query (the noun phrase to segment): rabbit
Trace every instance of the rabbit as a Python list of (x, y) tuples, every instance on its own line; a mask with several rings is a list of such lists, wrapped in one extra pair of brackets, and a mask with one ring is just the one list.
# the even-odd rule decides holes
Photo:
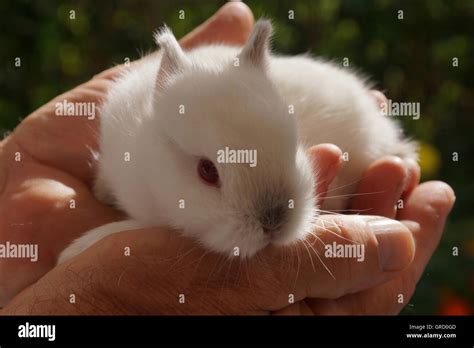
[[(101, 110), (100, 147), (95, 186), (95, 194), (102, 202), (113, 205), (127, 214), (129, 219), (93, 229), (71, 243), (59, 256), (58, 265), (70, 259), (106, 236), (122, 231), (151, 227), (166, 226), (194, 239), (209, 251), (230, 254), (238, 250), (240, 257), (251, 257), (268, 245), (288, 245), (306, 236), (313, 229), (321, 210), (341, 210), (347, 206), (348, 198), (365, 169), (375, 160), (386, 155), (395, 155), (407, 159), (417, 157), (416, 144), (403, 136), (400, 126), (390, 118), (383, 116), (370, 94), (368, 85), (350, 70), (305, 55), (288, 57), (271, 54), (270, 43), (273, 29), (270, 20), (260, 19), (243, 48), (218, 44), (208, 45), (184, 52), (169, 28), (164, 27), (154, 35), (161, 50), (160, 55), (152, 55), (127, 69), (111, 89)], [(309, 147), (323, 143), (334, 143), (350, 156), (328, 190), (337, 199), (329, 199), (319, 208), (315, 188), (319, 179), (306, 152)], [(248, 153), (255, 154), (254, 165), (248, 161)]]

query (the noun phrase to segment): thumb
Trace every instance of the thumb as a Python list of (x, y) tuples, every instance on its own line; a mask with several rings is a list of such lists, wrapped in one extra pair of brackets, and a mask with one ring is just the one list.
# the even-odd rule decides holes
[[(415, 251), (414, 239), (409, 229), (398, 221), (376, 216), (340, 215), (321, 215), (318, 220), (318, 226), (312, 234), (305, 240), (298, 243), (291, 248), (292, 255), (296, 254), (298, 260), (285, 261), (281, 266), (275, 280), (288, 289), (293, 289), (296, 302), (305, 298), (338, 298), (346, 294), (357, 292), (378, 285), (396, 277), (399, 272), (409, 266), (413, 259)], [(288, 260), (288, 248), (281, 247), (272, 252), (277, 254), (273, 260)]]
[(319, 218), (317, 230), (305, 242), (310, 243), (311, 249), (318, 252), (320, 259), (320, 265), (327, 271), (322, 273), (320, 281), (308, 288), (308, 297), (314, 297), (337, 298), (344, 294), (356, 292), (376, 285), (385, 282), (410, 265), (414, 257), (415, 249), (413, 235), (407, 227), (398, 221), (376, 216), (363, 216), (323, 215)]

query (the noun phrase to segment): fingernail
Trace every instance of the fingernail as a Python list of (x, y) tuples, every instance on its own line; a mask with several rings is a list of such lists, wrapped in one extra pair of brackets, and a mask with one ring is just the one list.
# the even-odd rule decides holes
[(376, 219), (367, 222), (378, 242), (378, 251), (379, 263), (383, 271), (398, 271), (404, 269), (411, 261), (406, 257), (407, 253), (404, 249), (406, 249), (407, 241), (406, 237), (403, 232), (407, 230), (401, 223), (395, 220), (385, 219)]
[(444, 184), (444, 189), (443, 187), (444, 193), (448, 199), (451, 205), (454, 205), (456, 198), (455, 193), (451, 187), (446, 184)]

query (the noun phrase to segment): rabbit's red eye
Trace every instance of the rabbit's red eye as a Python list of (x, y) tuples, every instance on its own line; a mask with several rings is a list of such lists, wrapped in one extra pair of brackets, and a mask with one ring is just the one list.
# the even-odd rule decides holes
[(208, 184), (218, 187), (220, 186), (219, 178), (219, 174), (213, 162), (207, 159), (201, 159), (198, 164), (198, 173), (202, 180), (203, 180)]

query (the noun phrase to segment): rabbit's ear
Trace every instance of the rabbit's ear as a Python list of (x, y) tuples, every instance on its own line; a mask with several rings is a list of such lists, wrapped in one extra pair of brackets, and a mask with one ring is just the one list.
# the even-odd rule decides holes
[(269, 53), (270, 41), (273, 30), (270, 20), (260, 19), (255, 25), (253, 30), (239, 57), (243, 64), (250, 64), (258, 68), (266, 68)]
[(175, 37), (171, 31), (167, 26), (165, 26), (155, 34), (155, 41), (160, 46), (162, 53), (162, 58), (160, 68), (157, 79), (157, 87), (160, 89), (164, 87), (168, 79), (181, 72), (190, 65), (190, 61), (189, 61)]

